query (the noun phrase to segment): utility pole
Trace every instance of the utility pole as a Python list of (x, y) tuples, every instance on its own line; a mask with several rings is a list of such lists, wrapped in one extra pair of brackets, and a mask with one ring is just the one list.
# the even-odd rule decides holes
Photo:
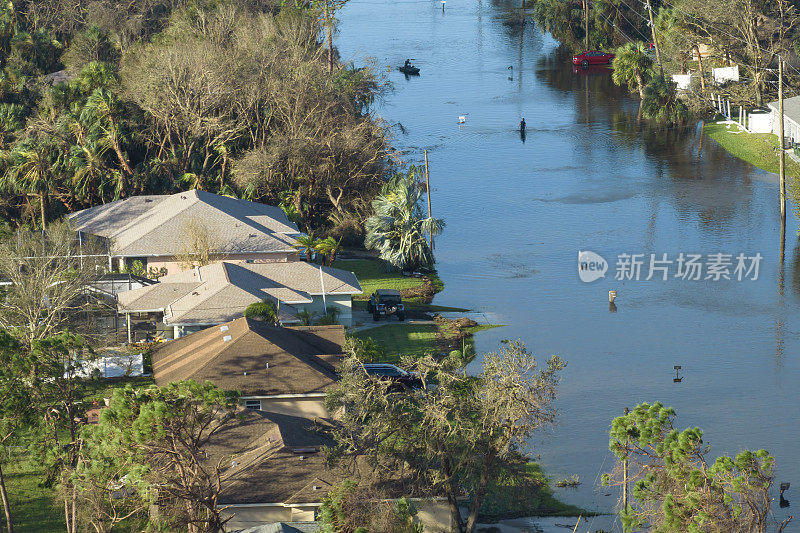
[(664, 77), (663, 67), (660, 54), (660, 51), (656, 34), (653, 15), (650, 0), (647, 0), (646, 4), (648, 9), (650, 24), (652, 33), (653, 43), (656, 51), (656, 55), (660, 70), (661, 76)]
[(585, 50), (588, 51), (589, 49), (589, 15), (588, 17), (589, 11), (589, 0), (584, 0), (584, 11), (585, 33)]
[(329, 0), (323, 0), (324, 6), (324, 16), (327, 29), (328, 58), (328, 75), (332, 74), (333, 66), (332, 39), (332, 27), (330, 18), (329, 13), (329, 5), (328, 7)]
[[(429, 176), (428, 155), (427, 149), (424, 150), (425, 167), (426, 187), (429, 218), (432, 218), (431, 193), (430, 188)], [(434, 248), (434, 243), (432, 234), (430, 237), (430, 247), (432, 251)]]
[(786, 211), (786, 194), (785, 171), (784, 124), (784, 110), (783, 87), (783, 62), (782, 57), (778, 56), (779, 62), (778, 86), (779, 124), (779, 174), (780, 178), (781, 224), (783, 230), (785, 233)]
[[(623, 512), (627, 512), (628, 504), (628, 469), (627, 450), (625, 457), (623, 460)], [(629, 410), (626, 406), (625, 411), (625, 415), (629, 415)], [(627, 438), (626, 443), (627, 445)]]

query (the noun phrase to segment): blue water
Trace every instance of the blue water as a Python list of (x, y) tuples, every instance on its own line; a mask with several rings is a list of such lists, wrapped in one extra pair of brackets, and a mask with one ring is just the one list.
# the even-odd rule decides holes
[[(506, 27), (499, 16), (504, 6), (475, 0), (449, 0), (444, 15), (439, 0), (397, 2), (353, 0), (339, 14), (341, 22), (336, 42), (342, 56), (361, 65), (371, 57), (395, 88), (373, 111), (393, 127), (393, 143), (407, 161), (420, 163), (423, 149), (429, 149), (433, 213), (447, 222), (445, 233), (435, 241), (439, 273), (447, 286), (435, 303), (478, 309), (505, 326), (479, 334), (476, 341), (479, 352), (495, 350), (501, 338), (521, 338), (541, 359), (556, 353), (568, 361), (559, 392), (559, 421), (532, 444), (549, 474), (556, 478), (577, 474), (583, 484), (576, 490), (561, 490), (563, 500), (599, 511), (611, 512), (619, 494), (598, 486), (599, 475), (613, 465), (606, 434), (613, 417), (642, 401), (660, 401), (677, 409), (679, 427), (701, 426), (714, 455), (766, 447), (777, 458), (776, 482), (789, 481), (800, 488), (800, 463), (795, 452), (800, 432), (797, 422), (800, 409), (798, 315), (800, 259), (794, 214), (788, 220), (784, 283), (780, 283), (778, 195), (777, 177), (733, 158), (697, 129), (648, 129), (637, 123), (638, 102), (614, 85), (606, 68), (575, 72), (553, 38), (529, 24), (523, 32)], [(614, 274), (617, 253), (676, 255), (680, 253), (763, 255), (758, 281), (615, 281)], [(578, 250), (596, 251), (611, 264), (605, 279), (582, 284), (577, 273)], [(406, 57), (415, 58), (422, 76), (407, 78), (386, 66), (400, 66)], [(617, 312), (609, 312), (608, 290), (618, 290)], [(523, 115), (529, 124), (524, 144), (516, 127)], [(673, 365), (682, 365), (683, 382), (673, 384)], [(787, 514), (775, 504), (776, 517)]]

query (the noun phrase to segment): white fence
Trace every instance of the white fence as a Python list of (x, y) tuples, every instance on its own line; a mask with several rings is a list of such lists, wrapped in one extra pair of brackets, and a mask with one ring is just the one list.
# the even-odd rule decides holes
[(735, 65), (731, 67), (712, 68), (712, 72), (714, 83), (724, 83), (730, 81), (738, 82), (740, 80), (739, 71), (739, 65)]
[(143, 356), (141, 353), (137, 354), (128, 354), (117, 352), (105, 352), (108, 354), (91, 361), (84, 361), (78, 374), (87, 378), (93, 375), (98, 375), (104, 378), (129, 377), (142, 376), (144, 372), (143, 365)]

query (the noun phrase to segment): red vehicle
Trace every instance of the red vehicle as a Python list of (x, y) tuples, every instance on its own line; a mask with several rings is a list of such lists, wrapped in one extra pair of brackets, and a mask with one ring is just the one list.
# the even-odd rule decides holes
[(608, 64), (614, 59), (615, 55), (610, 53), (606, 53), (598, 51), (587, 51), (577, 55), (573, 56), (572, 61), (574, 65), (580, 65), (585, 68), (591, 65)]

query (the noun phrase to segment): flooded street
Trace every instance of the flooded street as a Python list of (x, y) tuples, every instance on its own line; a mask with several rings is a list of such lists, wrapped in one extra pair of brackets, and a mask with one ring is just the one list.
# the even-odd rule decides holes
[[(438, 270), (447, 287), (434, 303), (482, 310), (493, 322), (508, 325), (477, 335), (478, 351), (493, 351), (501, 338), (520, 338), (542, 359), (557, 353), (569, 363), (559, 393), (560, 422), (533, 444), (547, 472), (556, 480), (577, 473), (582, 485), (560, 492), (563, 500), (592, 510), (611, 512), (619, 494), (599, 486), (600, 474), (613, 466), (607, 432), (613, 417), (643, 401), (660, 401), (677, 409), (677, 427), (700, 426), (714, 455), (766, 447), (777, 459), (776, 483), (792, 482), (787, 498), (800, 507), (800, 463), (796, 451), (800, 433), (799, 340), (800, 258), (794, 213), (788, 219), (784, 276), (779, 265), (778, 178), (731, 157), (697, 128), (648, 130), (636, 121), (638, 102), (614, 85), (606, 68), (575, 72), (552, 38), (528, 23), (523, 33), (501, 23), (502, 6), (476, 0), (449, 0), (443, 13), (439, 0), (403, 1), (351, 0), (341, 12), (337, 44), (343, 57), (361, 64), (371, 56), (384, 71), (391, 64), (394, 89), (375, 109), (393, 127), (395, 147), (407, 151), (406, 160), (421, 163), (423, 149), (429, 149), (433, 214), (448, 222), (444, 234), (436, 240)], [(763, 255), (757, 281), (692, 281), (674, 278), (646, 280), (646, 263), (640, 281), (613, 279), (619, 253), (676, 256), (681, 253)], [(583, 284), (577, 274), (578, 250), (596, 251), (610, 263), (605, 279)], [(421, 76), (406, 78), (394, 69), (408, 57), (421, 69)], [(618, 290), (617, 312), (609, 311), (608, 290)], [(523, 116), (529, 126), (523, 143), (516, 126)], [(682, 382), (674, 383), (673, 365), (681, 365)], [(779, 509), (776, 501), (773, 510), (780, 519), (789, 509)]]

